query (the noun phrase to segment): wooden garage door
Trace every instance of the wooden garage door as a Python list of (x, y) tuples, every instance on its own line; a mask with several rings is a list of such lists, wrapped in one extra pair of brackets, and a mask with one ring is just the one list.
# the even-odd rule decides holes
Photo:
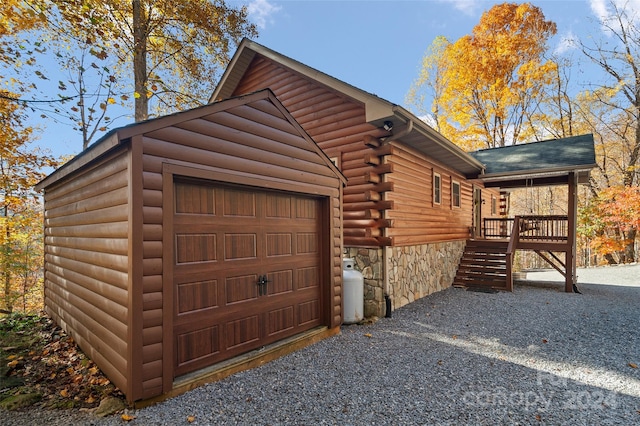
[(175, 247), (174, 286), (174, 332), (175, 376), (180, 375), (257, 348), (322, 324), (321, 275), (320, 200), (293, 194), (217, 185), (212, 183), (175, 180), (175, 210), (173, 227)]

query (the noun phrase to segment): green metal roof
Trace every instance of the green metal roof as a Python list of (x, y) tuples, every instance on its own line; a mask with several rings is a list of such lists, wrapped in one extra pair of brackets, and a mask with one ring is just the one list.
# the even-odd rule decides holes
[(565, 171), (588, 170), (596, 166), (594, 142), (592, 133), (579, 136), (515, 145), (477, 151), (470, 154), (486, 166), (484, 177), (495, 176), (510, 176)]

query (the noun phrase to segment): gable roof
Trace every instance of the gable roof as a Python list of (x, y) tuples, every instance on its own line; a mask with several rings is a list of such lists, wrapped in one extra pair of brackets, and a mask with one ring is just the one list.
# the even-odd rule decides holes
[(46, 188), (83, 167), (94, 160), (104, 155), (129, 141), (135, 136), (151, 132), (156, 130), (203, 117), (239, 106), (266, 100), (272, 103), (291, 127), (290, 132), (296, 133), (306, 141), (311, 150), (317, 154), (320, 161), (330, 168), (345, 186), (347, 180), (335, 165), (320, 148), (279, 101), (271, 90), (265, 89), (260, 91), (195, 108), (148, 120), (138, 123), (134, 123), (112, 130), (75, 157), (46, 177), (36, 185), (35, 189), (39, 191)]
[(581, 176), (580, 180), (584, 181), (591, 169), (597, 166), (595, 156), (594, 140), (592, 134), (521, 144), (482, 150), (470, 153), (485, 165), (485, 173), (479, 177), (485, 182), (494, 182), (510, 180), (516, 177), (526, 178), (564, 176), (571, 172), (576, 172)]
[(382, 127), (385, 122), (390, 121), (393, 126), (393, 134), (386, 139), (401, 142), (416, 149), (449, 166), (469, 177), (476, 177), (483, 169), (483, 164), (453, 143), (420, 119), (404, 108), (342, 81), (261, 45), (248, 39), (243, 39), (212, 95), (210, 101), (224, 99), (232, 95), (256, 55), (260, 55), (273, 61), (303, 76), (342, 94), (364, 105), (365, 109), (366, 121), (378, 127)]

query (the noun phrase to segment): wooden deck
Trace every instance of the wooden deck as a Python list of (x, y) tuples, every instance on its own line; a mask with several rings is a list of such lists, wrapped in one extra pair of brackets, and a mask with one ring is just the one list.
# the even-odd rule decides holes
[[(567, 278), (568, 270), (567, 254), (573, 248), (569, 236), (569, 224), (568, 217), (558, 215), (546, 216), (536, 215), (534, 216), (517, 216), (513, 218), (485, 219), (483, 228), (484, 238), (468, 240), (453, 284), (459, 286), (495, 289), (509, 291), (513, 291), (513, 260), (517, 250), (526, 250), (535, 252), (551, 266)], [(569, 292), (574, 289), (567, 284), (565, 290)], [(564, 253), (564, 259), (557, 254)]]

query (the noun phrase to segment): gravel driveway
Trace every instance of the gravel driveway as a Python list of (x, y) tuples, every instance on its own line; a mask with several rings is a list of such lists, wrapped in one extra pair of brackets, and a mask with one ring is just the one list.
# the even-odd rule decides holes
[[(160, 425), (189, 424), (187, 418), (194, 415), (193, 424), (270, 424), (402, 425), (409, 424), (449, 425), (541, 424), (618, 425), (640, 424), (640, 316), (640, 264), (592, 271), (591, 281), (582, 269), (579, 276), (581, 295), (562, 293), (563, 284), (545, 285), (517, 285), (513, 293), (481, 293), (452, 288), (432, 295), (395, 311), (392, 318), (382, 318), (376, 324), (344, 326), (341, 334), (260, 367), (205, 386), (154, 406), (132, 412), (134, 425)], [(47, 424), (71, 424), (123, 425), (119, 416), (99, 420), (83, 414), (32, 413), (0, 413), (0, 423), (6, 425)]]

